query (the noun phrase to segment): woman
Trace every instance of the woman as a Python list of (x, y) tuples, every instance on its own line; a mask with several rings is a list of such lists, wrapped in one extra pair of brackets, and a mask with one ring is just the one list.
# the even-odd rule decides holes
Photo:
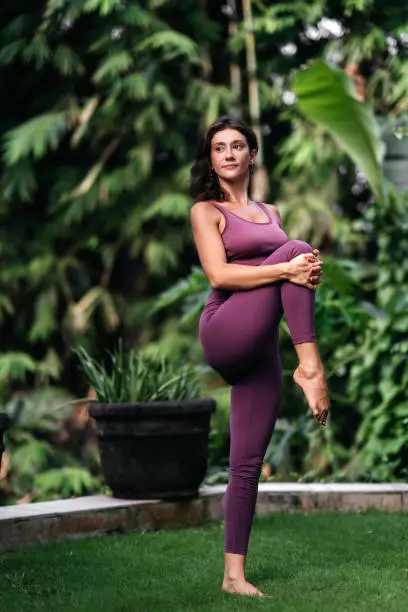
[(206, 360), (231, 386), (230, 445), (230, 477), (224, 501), (225, 535), (225, 570), (222, 589), (230, 593), (263, 596), (259, 590), (246, 581), (244, 570), (262, 463), (276, 420), (281, 398), (281, 366), (278, 345), (278, 326), (281, 315), (285, 315), (299, 362), (294, 374), (295, 383), (302, 389), (315, 418), (325, 425), (330, 403), (323, 368), (317, 348), (314, 327), (314, 296), (320, 277), (323, 262), (318, 259), (318, 252), (302, 241), (289, 240), (282, 228), (279, 212), (275, 206), (251, 201), (248, 197), (248, 187), (258, 148), (255, 133), (240, 120), (232, 117), (222, 117), (210, 127), (199, 146), (196, 161), (191, 171), (191, 193), (196, 202), (191, 209), (191, 221), (197, 251), (204, 271), (213, 288), (200, 318), (199, 333)]

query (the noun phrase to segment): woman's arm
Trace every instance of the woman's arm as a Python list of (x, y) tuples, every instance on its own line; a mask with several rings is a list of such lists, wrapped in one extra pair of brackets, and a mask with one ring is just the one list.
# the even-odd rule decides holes
[[(317, 287), (310, 282), (313, 267), (322, 263), (317, 261), (312, 255), (300, 255), (290, 262), (270, 265), (255, 266), (227, 263), (225, 252), (219, 229), (220, 212), (208, 202), (203, 201), (195, 203), (191, 210), (191, 220), (194, 238), (197, 250), (203, 270), (212, 287), (217, 289), (238, 290), (251, 289), (282, 280), (289, 280), (307, 286), (313, 290)], [(314, 262), (310, 262), (313, 257)]]

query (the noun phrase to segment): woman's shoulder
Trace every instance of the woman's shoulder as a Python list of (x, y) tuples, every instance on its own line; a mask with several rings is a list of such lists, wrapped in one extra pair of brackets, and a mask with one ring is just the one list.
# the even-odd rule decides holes
[(279, 222), (281, 222), (281, 217), (277, 206), (275, 205), (265, 203), (261, 203), (265, 206), (266, 206), (270, 213), (271, 211), (272, 215), (274, 215)]
[(219, 212), (216, 207), (211, 204), (210, 201), (197, 201), (192, 205), (190, 213), (192, 219), (208, 218), (208, 217), (216, 219), (219, 215)]

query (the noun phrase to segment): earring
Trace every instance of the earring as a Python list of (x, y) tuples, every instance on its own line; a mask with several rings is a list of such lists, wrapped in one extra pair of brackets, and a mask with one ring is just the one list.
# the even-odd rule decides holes
[(254, 170), (254, 162), (250, 162), (249, 166), (249, 170), (250, 174), (252, 174)]

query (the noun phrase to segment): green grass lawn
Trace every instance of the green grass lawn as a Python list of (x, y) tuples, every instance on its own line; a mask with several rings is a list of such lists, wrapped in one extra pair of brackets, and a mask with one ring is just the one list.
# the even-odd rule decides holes
[(274, 598), (261, 600), (227, 595), (220, 591), (223, 566), (223, 527), (219, 524), (192, 529), (108, 536), (92, 539), (40, 545), (0, 555), (0, 612), (22, 612), (35, 610), (105, 612), (140, 612), (272, 610), (278, 612), (406, 612), (408, 608), (408, 515), (396, 514), (366, 513), (350, 515), (343, 514), (275, 515), (257, 518), (254, 525), (247, 565), (248, 579)]

